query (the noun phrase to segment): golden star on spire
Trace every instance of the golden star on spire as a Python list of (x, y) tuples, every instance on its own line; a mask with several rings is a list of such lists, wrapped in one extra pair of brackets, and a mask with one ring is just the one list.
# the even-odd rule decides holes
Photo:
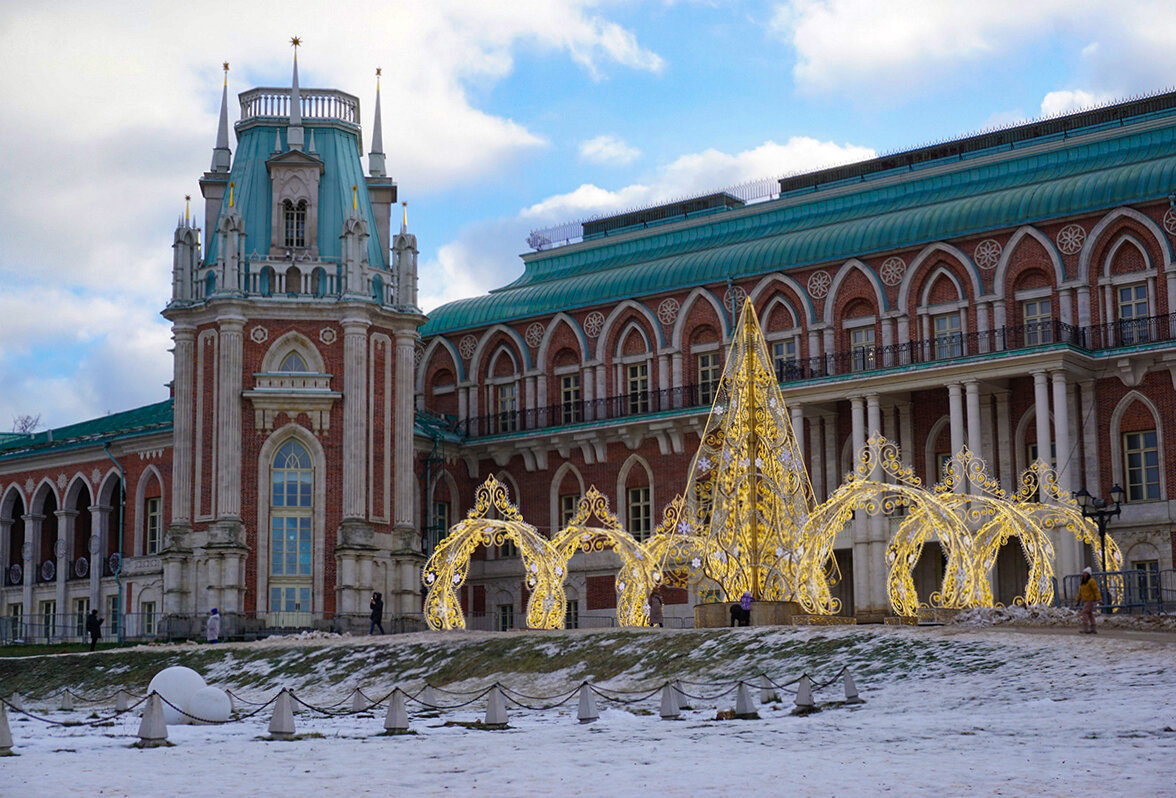
[(295, 36), (290, 39), (290, 43), (291, 43), (293, 47), (298, 48), (301, 44), (301, 39), (299, 36)]
[(223, 62), (223, 68), (225, 72), (229, 71), (229, 63), (230, 62), (227, 61)]
[(378, 66), (376, 69), (376, 76), (379, 77), (381, 76), (382, 69)]

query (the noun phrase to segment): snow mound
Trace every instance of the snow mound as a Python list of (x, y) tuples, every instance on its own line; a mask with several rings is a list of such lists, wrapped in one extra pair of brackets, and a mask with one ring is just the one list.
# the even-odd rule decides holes
[[(970, 627), (1011, 626), (1078, 626), (1078, 610), (1070, 608), (1036, 605), (970, 609), (961, 612), (952, 619), (951, 624)], [(1110, 628), (1147, 631), (1176, 631), (1176, 615), (1157, 615), (1097, 614), (1097, 624)]]

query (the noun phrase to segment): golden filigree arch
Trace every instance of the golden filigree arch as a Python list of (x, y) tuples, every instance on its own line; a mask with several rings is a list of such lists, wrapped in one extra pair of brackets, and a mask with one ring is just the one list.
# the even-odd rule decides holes
[[(471, 554), (479, 547), (501, 545), (509, 540), (515, 543), (523, 560), (526, 585), (531, 592), (525, 612), (527, 626), (536, 629), (562, 629), (566, 610), (563, 583), (566, 575), (553, 547), (534, 527), (526, 523), (516, 507), (510, 503), (507, 488), (492, 475), (475, 492), (475, 505), (463, 520), (454, 525), (427, 561), (422, 572), (422, 580), (428, 589), (424, 609), (425, 620), (431, 629), (465, 629), (465, 620), (457, 591), (467, 578)], [(493, 510), (498, 514), (497, 518), (488, 517)]]

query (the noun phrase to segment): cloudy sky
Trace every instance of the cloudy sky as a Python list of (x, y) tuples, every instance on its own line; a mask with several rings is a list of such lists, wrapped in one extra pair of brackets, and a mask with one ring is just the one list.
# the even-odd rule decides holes
[(529, 230), (703, 190), (837, 163), (1172, 85), (1176, 70), (1176, 3), (1069, 0), (793, 0), (789, 2), (698, 1), (388, 0), (372, 3), (314, 2), (88, 3), (0, 4), (0, 374), (0, 431), (18, 414), (39, 413), (45, 425), (60, 425), (164, 399), (170, 373), (169, 330), (158, 313), (169, 297), (172, 230), (186, 194), (199, 195), (197, 180), (210, 161), (220, 96), (221, 61), (231, 61), (230, 92), (290, 82), (290, 35), (301, 35), (301, 85), (340, 88), (360, 96), (368, 127), (377, 65), (383, 68), (384, 139), (389, 173), (396, 179), (421, 246), (421, 298), (426, 310), (452, 298), (483, 292), (518, 275)]

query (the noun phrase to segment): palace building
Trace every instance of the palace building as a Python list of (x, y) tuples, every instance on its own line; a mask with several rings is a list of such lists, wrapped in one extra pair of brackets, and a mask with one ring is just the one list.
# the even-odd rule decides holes
[[(559, 241), (535, 234), (522, 277), (500, 288), (423, 313), (417, 304), (417, 247), (386, 169), (377, 89), (365, 175), (359, 99), (340, 90), (300, 88), (295, 63), (291, 87), (243, 91), (231, 146), (227, 81), (210, 169), (198, 179), (205, 202), (203, 221), (184, 216), (174, 233), (172, 297), (163, 310), (176, 341), (170, 397), (157, 404), (31, 435), (0, 435), (0, 541), (2, 640), (74, 638), (91, 606), (129, 637), (196, 634), (211, 607), (223, 614), (225, 637), (288, 628), (365, 628), (370, 592), (380, 591), (399, 629), (421, 628), (421, 566), (430, 549), (472, 504), (476, 487), (491, 473), (504, 483), (527, 521), (544, 531), (560, 529), (590, 486), (598, 488), (634, 537), (648, 536), (685, 479), (722, 370), (737, 309), (749, 297), (760, 316), (818, 501), (834, 491), (869, 435), (895, 440), (921, 480), (935, 483), (949, 454), (967, 445), (1006, 489), (1039, 456), (1053, 460), (1063, 487), (1103, 496), (1119, 484), (1128, 498), (1111, 528), (1141, 594), (1171, 587), (1176, 528), (1168, 487), (1176, 475), (1165, 447), (1176, 435), (1176, 93), (1161, 94), (782, 179), (763, 198), (720, 193), (565, 227)], [(885, 549), (901, 518), (861, 517), (839, 533), (835, 550), (843, 612), (866, 622), (887, 616)], [(528, 595), (519, 553), (507, 544), (479, 551), (460, 594), (470, 627), (521, 627)], [(576, 554), (567, 581), (569, 626), (615, 623), (617, 558), (608, 551)], [(993, 576), (996, 598), (1007, 603), (1023, 592), (1028, 565), (1015, 539), (1002, 549)], [(1073, 538), (1053, 537), (1059, 590), (1091, 557)], [(939, 588), (944, 557), (931, 543), (914, 573), (923, 601)], [(690, 624), (694, 588), (668, 590), (668, 622)]]

